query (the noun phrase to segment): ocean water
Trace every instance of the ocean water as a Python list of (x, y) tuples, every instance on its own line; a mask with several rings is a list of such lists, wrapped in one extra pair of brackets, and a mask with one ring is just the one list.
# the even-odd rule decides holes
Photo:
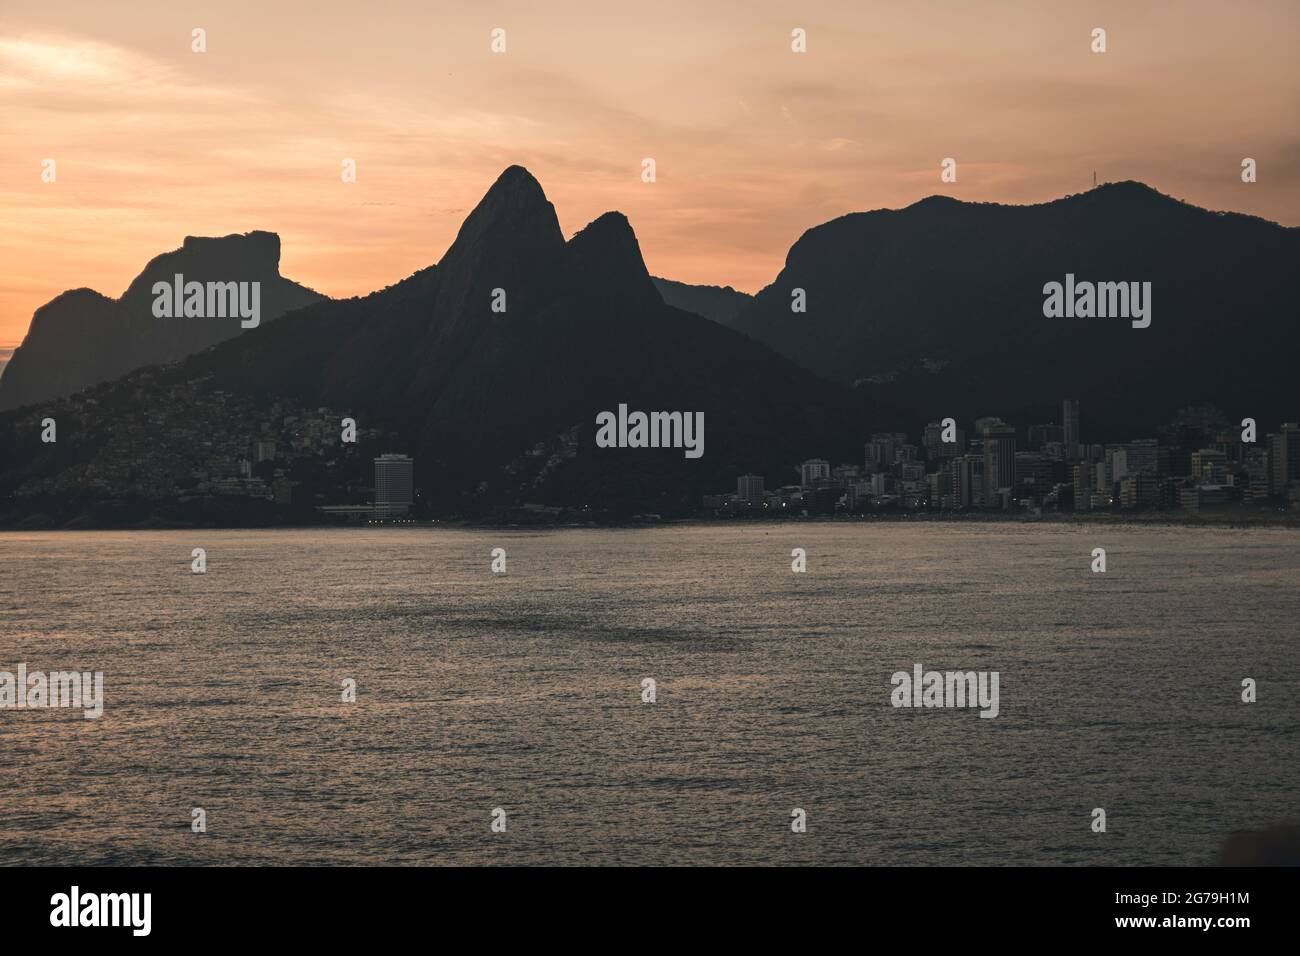
[[(104, 717), (86, 721), (79, 710), (0, 710), (0, 864), (1211, 864), (1227, 834), (1300, 817), (1300, 535), (1296, 531), (998, 524), (800, 523), (606, 530), (458, 530), (437, 528), (0, 534), (0, 669), (103, 671)], [(1000, 713), (891, 707), (891, 673), (927, 668), (999, 671)], [(491, 548), (507, 549), (507, 574), (490, 573)], [(1242, 678), (1258, 680), (1258, 703), (1240, 702)], [(190, 573), (192, 548), (206, 548), (208, 573)], [(1107, 548), (1107, 573), (1089, 571), (1093, 547)], [(791, 573), (793, 547), (807, 549), (808, 573)], [(207, 833), (191, 833), (191, 809), (206, 810)], [(1106, 809), (1107, 833), (1091, 832), (1093, 807)], [(807, 811), (807, 833), (791, 832), (792, 809)], [(641, 702), (641, 680), (656, 680), (657, 702)], [(341, 702), (343, 680), (356, 680), (357, 703)], [(506, 833), (490, 830), (496, 807), (506, 810)]]

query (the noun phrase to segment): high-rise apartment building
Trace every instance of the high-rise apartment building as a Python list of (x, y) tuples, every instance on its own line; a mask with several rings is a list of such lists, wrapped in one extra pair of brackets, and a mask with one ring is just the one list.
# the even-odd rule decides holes
[(1014, 426), (1003, 424), (990, 424), (985, 426), (983, 433), (984, 440), (983, 453), (984, 502), (986, 506), (996, 506), (1000, 500), (1000, 493), (1005, 491), (1009, 494), (1014, 487), (1016, 479), (1016, 432)]
[(1289, 482), (1300, 481), (1300, 423), (1287, 423), (1282, 425), (1279, 433), (1268, 435), (1271, 470), (1270, 485), (1270, 493), (1274, 495), (1284, 495)]
[(765, 482), (762, 476), (747, 474), (739, 477), (737, 481), (737, 497), (745, 501), (753, 503), (762, 501), (765, 493)]
[(927, 458), (932, 462), (944, 459), (957, 457), (965, 453), (965, 432), (954, 425), (953, 430), (954, 441), (946, 442), (942, 441), (944, 429), (942, 423), (935, 422), (927, 425), (925, 429), (923, 440)]
[(1078, 458), (1079, 454), (1078, 448), (1080, 440), (1079, 421), (1079, 401), (1075, 399), (1064, 399), (1063, 404), (1063, 438), (1067, 461), (1072, 461)]
[(830, 463), (820, 459), (813, 459), (801, 463), (801, 487), (805, 489), (815, 488), (820, 480), (830, 479)]
[(413, 458), (399, 454), (384, 454), (374, 460), (375, 472), (375, 516), (383, 518), (401, 517), (407, 515), (413, 502)]

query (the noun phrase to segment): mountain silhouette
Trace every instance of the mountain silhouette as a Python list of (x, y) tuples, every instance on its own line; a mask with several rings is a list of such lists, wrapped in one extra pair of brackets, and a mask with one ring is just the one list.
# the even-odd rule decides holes
[[(776, 485), (796, 479), (798, 462), (814, 455), (857, 461), (867, 424), (851, 390), (820, 379), (762, 345), (698, 315), (666, 305), (647, 272), (635, 234), (622, 213), (602, 214), (566, 242), (552, 206), (531, 174), (515, 165), (504, 172), (472, 211), (440, 262), (370, 296), (311, 304), (166, 368), (126, 377), (69, 413), (68, 433), (98, 435), (100, 409), (155, 405), (209, 407), (201, 395), (182, 403), (165, 397), (188, 382), (203, 382), (208, 395), (239, 396), (266, 410), (285, 398), (304, 408), (334, 410), (386, 435), (385, 449), (414, 455), (417, 487), (447, 510), (461, 511), (525, 501), (674, 512), (698, 505), (700, 494), (734, 488), (737, 475), (755, 471)], [(704, 413), (704, 457), (688, 460), (682, 448), (597, 448), (595, 418), (622, 405), (630, 411)], [(67, 468), (74, 454), (61, 436), (59, 446), (0, 449), (0, 486)], [(565, 435), (576, 451), (544, 478), (519, 479), (512, 469), (519, 458)], [(209, 426), (243, 432), (208, 436), (212, 444), (247, 448), (258, 436), (256, 418), (271, 420), (269, 410)], [(166, 462), (132, 461), (135, 474), (166, 472)], [(164, 454), (149, 445), (130, 454)], [(87, 443), (86, 456), (103, 450)]]
[(153, 258), (118, 300), (86, 288), (65, 292), (37, 310), (27, 334), (0, 376), (0, 410), (75, 393), (143, 366), (175, 361), (242, 332), (239, 318), (158, 318), (153, 315), (153, 284), (158, 281), (172, 282), (178, 272), (188, 281), (260, 281), (261, 322), (270, 321), (289, 310), (321, 300), (320, 295), (279, 275), (280, 239), (273, 233), (258, 231), (221, 237), (186, 237), (181, 248)]
[[(582, 431), (582, 453), (557, 478), (574, 500), (641, 486), (686, 502), (708, 489), (733, 487), (736, 475), (760, 468), (784, 482), (802, 458), (835, 450), (856, 460), (861, 418), (848, 391), (819, 379), (763, 346), (696, 315), (665, 305), (646, 269), (635, 234), (624, 215), (606, 212), (565, 242), (553, 209), (536, 180), (521, 166), (505, 170), (468, 217), (442, 261), (381, 292), (360, 299), (324, 303), (293, 313), (256, 335), (243, 336), (186, 363), (228, 388), (266, 396), (285, 391), (307, 402), (362, 411), (395, 428), (416, 456), (419, 481), (433, 495), (455, 495), (494, 479), (520, 453), (576, 426)], [(704, 458), (688, 462), (680, 449), (596, 449), (594, 417), (622, 403), (632, 410), (705, 412)]]
[[(1247, 216), (1206, 212), (1134, 183), (1118, 183), (1038, 206), (1014, 207), (931, 197), (904, 209), (852, 214), (808, 231), (791, 250), (782, 274), (734, 317), (716, 321), (664, 301), (733, 306), (733, 296), (650, 278), (631, 224), (617, 211), (600, 216), (566, 241), (540, 184), (521, 166), (504, 171), (464, 222), (442, 260), (377, 293), (329, 301), (277, 276), (278, 240), (268, 233), (186, 242), (186, 248), (156, 259), (118, 302), (83, 289), (60, 296), (57, 320), (40, 315), (14, 362), (42, 355), (46, 336), (92, 341), (119, 363), (161, 362), (61, 401), (49, 397), (0, 417), (0, 498), (155, 495), (223, 480), (264, 436), (312, 451), (273, 465), (279, 475), (311, 486), (310, 500), (325, 504), (366, 484), (370, 451), (406, 452), (416, 458), (416, 483), (435, 512), (473, 513), (528, 502), (674, 513), (698, 506), (700, 494), (732, 489), (739, 473), (759, 473), (773, 486), (790, 482), (806, 457), (859, 462), (864, 438), (876, 429), (915, 431), (924, 421), (997, 415), (1020, 426), (1056, 419), (1061, 397), (1081, 399), (1085, 441), (1145, 438), (1182, 406), (1208, 403), (1265, 425), (1295, 411), (1291, 369), (1298, 344), (1296, 255), (1299, 231)], [(215, 250), (233, 249), (284, 295), (263, 297), (266, 317), (294, 297), (317, 300), (210, 347), (182, 336), (209, 320), (146, 322), (154, 275), (230, 279), (233, 266), (205, 274)], [(1045, 318), (1042, 288), (1069, 274), (1084, 282), (1151, 282), (1151, 326), (1135, 330), (1128, 319)], [(689, 460), (680, 448), (598, 448), (595, 418), (622, 405), (630, 411), (705, 413), (704, 456)], [(322, 463), (344, 415), (356, 418), (374, 448)], [(41, 416), (58, 414), (58, 444), (37, 443)], [(104, 339), (100, 324), (124, 330), (135, 352)], [(808, 311), (791, 312), (793, 290), (802, 288)]]
[[(790, 249), (784, 269), (731, 324), (819, 374), (857, 387), (877, 406), (894, 408), (909, 429), (948, 415), (964, 422), (994, 414), (1022, 426), (1057, 419), (1061, 397), (1079, 397), (1084, 405), (1084, 436), (1093, 441), (1129, 439), (1168, 421), (1178, 407), (1208, 402), (1234, 415), (1274, 421), (1295, 412), (1294, 357), (1299, 349), (1300, 231), (1246, 215), (1211, 212), (1173, 199), (1137, 182), (1120, 182), (1044, 204), (1025, 206), (971, 203), (934, 195), (905, 208), (847, 215), (809, 230)], [(1044, 284), (1064, 281), (1068, 272), (1079, 280), (1152, 282), (1152, 324), (1139, 330), (1123, 319), (1043, 317)], [(806, 294), (806, 313), (791, 311), (795, 288)]]

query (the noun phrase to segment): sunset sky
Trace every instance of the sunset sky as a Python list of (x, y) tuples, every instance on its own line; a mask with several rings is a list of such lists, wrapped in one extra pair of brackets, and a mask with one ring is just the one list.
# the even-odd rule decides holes
[[(334, 297), (370, 292), (439, 260), (467, 212), (506, 165), (522, 163), (541, 180), (568, 235), (610, 208), (627, 213), (654, 275), (755, 291), (774, 278), (789, 247), (806, 228), (847, 212), (904, 205), (937, 191), (976, 201), (1037, 202), (1085, 189), (1092, 180), (1138, 179), (1201, 206), (1250, 212), (1291, 225), (1300, 224), (1300, 2), (1142, 2), (847, 0), (843, 2), (411, 2), (103, 0), (3, 0), (0, 26), (0, 348), (21, 341), (34, 309), (65, 289), (88, 286), (117, 297), (152, 256), (179, 246), (184, 237), (267, 229), (281, 234), (283, 274)], [(1259, 161), (1259, 183), (1242, 184), (1239, 164), (1246, 155)], [(940, 160), (958, 161), (958, 183), (939, 182)], [(1108, 52), (1090, 52), (1092, 28), (1106, 28)], [(492, 28), (507, 30), (507, 53), (490, 52)], [(340, 161), (356, 159), (358, 182), (341, 183)], [(207, 53), (190, 52), (194, 27), (207, 30)], [(791, 52), (790, 33), (807, 30), (808, 53)], [(644, 157), (657, 160), (658, 182), (639, 179)], [(57, 162), (57, 183), (40, 181), (45, 158)]]

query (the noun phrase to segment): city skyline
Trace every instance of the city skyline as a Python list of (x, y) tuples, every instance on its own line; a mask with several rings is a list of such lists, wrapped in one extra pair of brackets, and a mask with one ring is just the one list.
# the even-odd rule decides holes
[[(819, 458), (809, 459), (791, 468), (800, 481), (768, 490), (764, 474), (748, 472), (736, 478), (736, 494), (706, 494), (703, 509), (719, 514), (753, 513), (799, 515), (896, 510), (987, 511), (1064, 511), (1078, 514), (1119, 510), (1178, 510), (1195, 513), (1222, 506), (1275, 507), (1300, 512), (1300, 424), (1286, 421), (1264, 434), (1253, 419), (1242, 420), (1240, 432), (1216, 408), (1188, 406), (1181, 409), (1178, 420), (1161, 430), (1166, 436), (1095, 442), (1080, 441), (1080, 400), (1068, 398), (1061, 400), (1062, 426), (1053, 421), (1020, 427), (991, 415), (975, 419), (974, 437), (968, 444), (965, 431), (952, 419), (927, 424), (918, 442), (910, 441), (907, 432), (877, 432), (866, 442), (862, 466)], [(1024, 449), (1017, 446), (1021, 432), (1028, 436)]]

